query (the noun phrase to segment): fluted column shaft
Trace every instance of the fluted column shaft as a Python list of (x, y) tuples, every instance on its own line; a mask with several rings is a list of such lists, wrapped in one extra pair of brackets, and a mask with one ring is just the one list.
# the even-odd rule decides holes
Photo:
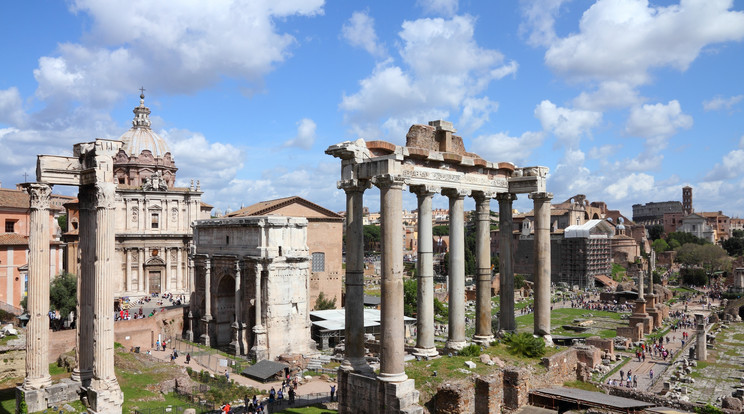
[(114, 367), (114, 329), (113, 310), (112, 306), (114, 297), (113, 274), (113, 262), (115, 251), (115, 216), (114, 211), (115, 183), (96, 183), (96, 220), (95, 243), (96, 253), (95, 266), (94, 321), (94, 379), (109, 382), (116, 382)]
[(490, 236), (490, 198), (487, 194), (481, 193), (474, 193), (474, 197), (476, 204), (476, 254), (477, 274), (476, 297), (476, 330), (473, 338), (475, 342), (487, 345), (494, 339), (493, 337), (491, 323), (491, 273)]
[(500, 309), (499, 313), (500, 323), (500, 329), (506, 332), (516, 332), (514, 290), (513, 255), (512, 241), (513, 229), (513, 217), (512, 213), (513, 205), (513, 201), (517, 199), (516, 195), (508, 193), (499, 193), (496, 197), (499, 203), (499, 227), (500, 241), (499, 245), (500, 295)]
[(436, 356), (438, 353), (435, 346), (434, 337), (434, 312), (433, 291), (434, 287), (433, 278), (433, 243), (432, 220), (432, 197), (439, 189), (423, 186), (410, 187), (412, 192), (416, 193), (418, 204), (418, 262), (417, 307), (417, 340), (415, 354), (422, 356)]
[(29, 183), (24, 186), (30, 197), (29, 267), (28, 274), (28, 308), (30, 316), (26, 337), (26, 374), (23, 385), (25, 389), (40, 389), (51, 385), (51, 377), (49, 373), (48, 351), (49, 333), (49, 259), (50, 255), (49, 246), (50, 233), (49, 228), (49, 204), (51, 189), (50, 185), (39, 183)]
[(534, 334), (542, 336), (549, 336), (551, 327), (550, 324), (550, 308), (551, 302), (550, 298), (551, 276), (550, 237), (550, 213), (552, 193), (532, 193), (529, 197), (533, 200), (534, 206), (535, 227), (534, 230), (535, 260), (534, 269), (535, 301)]
[(449, 231), (450, 235), (449, 258), (449, 324), (447, 348), (457, 350), (461, 349), (466, 345), (465, 334), (465, 286), (464, 223), (464, 199), (467, 194), (456, 190), (449, 189), (442, 191), (449, 199)]
[(78, 370), (72, 374), (73, 379), (80, 379), (84, 387), (88, 386), (93, 376), (93, 347), (94, 319), (93, 308), (95, 289), (95, 240), (96, 228), (95, 191), (92, 186), (82, 186), (79, 191), (78, 197), (79, 201), (79, 238), (80, 272), (78, 279), (78, 310), (79, 314), (76, 324), (78, 337), (77, 342)]
[(402, 194), (403, 181), (392, 177), (388, 176), (379, 178), (375, 183), (381, 190), (381, 218), (382, 222), (381, 231), (382, 246), (381, 315), (381, 358), (379, 380), (390, 382), (400, 382), (407, 379), (404, 368), (404, 337), (403, 268)]
[(269, 267), (261, 263), (256, 263), (255, 286), (255, 325), (253, 326), (254, 340), (254, 345), (251, 350), (252, 356), (257, 360), (267, 359), (268, 355), (268, 345), (267, 330), (262, 324), (262, 272)]
[(342, 369), (368, 373), (372, 372), (365, 360), (364, 329), (364, 251), (363, 228), (363, 195), (365, 190), (370, 184), (366, 181), (350, 180), (339, 185), (346, 193), (346, 258), (345, 281), (345, 358), (342, 364)]
[(125, 256), (125, 269), (126, 287), (126, 291), (131, 294), (132, 288), (131, 265), (131, 260), (128, 248), (122, 249)]
[(201, 336), (202, 343), (209, 346), (210, 344), (209, 323), (212, 319), (211, 312), (211, 259), (208, 255), (204, 262), (205, 272), (205, 307), (204, 314), (202, 318), (204, 325), (204, 332)]
[(235, 322), (241, 322), (242, 294), (241, 268), (239, 260), (236, 260), (235, 267)]

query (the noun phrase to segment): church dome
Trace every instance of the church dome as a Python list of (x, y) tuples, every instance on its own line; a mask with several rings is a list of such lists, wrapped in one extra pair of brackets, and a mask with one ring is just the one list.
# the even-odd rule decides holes
[(166, 142), (150, 128), (151, 122), (149, 119), (150, 109), (144, 106), (144, 92), (140, 96), (140, 105), (133, 110), (135, 115), (132, 124), (132, 128), (123, 134), (119, 139), (123, 144), (122, 148), (128, 156), (139, 156), (143, 150), (149, 150), (155, 158), (160, 158), (164, 157), (166, 153), (170, 153)]

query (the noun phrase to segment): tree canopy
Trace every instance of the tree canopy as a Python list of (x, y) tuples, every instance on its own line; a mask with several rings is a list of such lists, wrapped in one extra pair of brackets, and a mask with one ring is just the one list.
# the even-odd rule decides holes
[(709, 273), (717, 271), (728, 271), (731, 267), (731, 259), (725, 250), (719, 246), (711, 244), (707, 244), (701, 245), (693, 243), (686, 243), (677, 250), (677, 254), (676, 261), (687, 267), (698, 267), (702, 268)]
[(317, 297), (314, 309), (319, 310), (336, 309), (336, 296), (332, 300), (327, 298), (322, 290)]
[(725, 240), (721, 243), (723, 248), (727, 251), (730, 256), (744, 256), (744, 231), (740, 230), (733, 230), (733, 237)]
[(365, 249), (367, 251), (372, 251), (376, 250), (380, 243), (381, 239), (381, 230), (380, 226), (374, 225), (364, 225), (363, 234)]
[(68, 273), (63, 273), (53, 278), (50, 287), (50, 310), (58, 310), (61, 318), (67, 318), (70, 312), (75, 310), (77, 305), (77, 278), (74, 274)]

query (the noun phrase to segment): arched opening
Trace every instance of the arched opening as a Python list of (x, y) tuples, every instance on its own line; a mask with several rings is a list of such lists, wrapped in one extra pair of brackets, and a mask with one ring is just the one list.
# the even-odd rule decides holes
[(235, 279), (230, 275), (223, 275), (219, 282), (215, 299), (216, 311), (214, 315), (217, 332), (217, 346), (226, 345), (230, 343), (232, 334), (231, 329), (231, 325), (235, 317)]
[(740, 317), (743, 319), (744, 319), (744, 305), (740, 307), (738, 312)]

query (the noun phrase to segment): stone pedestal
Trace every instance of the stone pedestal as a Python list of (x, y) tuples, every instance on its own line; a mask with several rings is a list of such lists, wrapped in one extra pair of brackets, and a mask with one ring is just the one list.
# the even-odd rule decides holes
[(209, 315), (205, 315), (201, 320), (204, 326), (204, 332), (200, 337), (200, 343), (206, 346), (210, 346), (211, 340), (210, 342), (209, 328), (210, 330), (209, 325), (212, 319), (213, 318)]
[(653, 330), (653, 320), (646, 312), (646, 301), (643, 299), (636, 299), (634, 310), (632, 314), (629, 319), (630, 326), (634, 326), (639, 323), (643, 325), (643, 334), (650, 334)]
[(256, 361), (260, 361), (268, 358), (267, 337), (267, 333), (266, 329), (262, 326), (254, 326), (253, 330), (254, 338), (254, 345), (250, 351), (250, 357)]
[(695, 318), (697, 330), (696, 347), (696, 359), (700, 361), (707, 361), (707, 337), (705, 320), (705, 316), (701, 314), (695, 314)]
[(381, 381), (372, 376), (345, 370), (339, 368), (338, 375), (338, 413), (343, 414), (418, 414), (423, 413), (423, 407), (418, 405), (419, 393), (415, 388), (414, 380), (410, 379), (395, 383)]

